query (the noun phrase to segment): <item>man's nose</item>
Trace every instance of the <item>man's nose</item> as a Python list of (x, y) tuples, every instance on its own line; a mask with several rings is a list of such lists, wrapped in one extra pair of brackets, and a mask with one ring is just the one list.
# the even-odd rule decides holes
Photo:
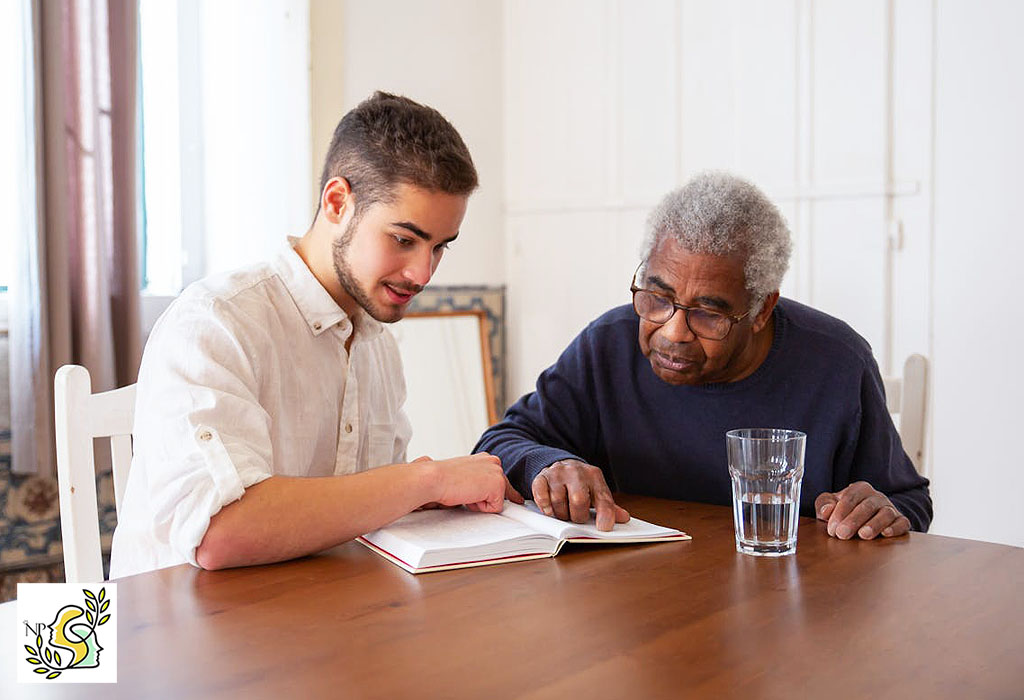
[(417, 252), (408, 263), (404, 269), (403, 276), (412, 283), (421, 286), (425, 286), (431, 278), (435, 268), (433, 257), (428, 247), (427, 252)]
[(683, 343), (690, 342), (696, 339), (696, 335), (691, 331), (687, 323), (685, 310), (677, 309), (675, 313), (668, 321), (663, 324), (660, 332), (665, 339), (675, 343)]

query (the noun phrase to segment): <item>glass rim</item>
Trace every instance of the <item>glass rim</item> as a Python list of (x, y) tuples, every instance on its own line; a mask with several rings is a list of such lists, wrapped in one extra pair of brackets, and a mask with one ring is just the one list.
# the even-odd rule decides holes
[(785, 428), (740, 428), (726, 431), (726, 439), (738, 439), (755, 441), (778, 442), (793, 440), (806, 439), (806, 433), (798, 430)]

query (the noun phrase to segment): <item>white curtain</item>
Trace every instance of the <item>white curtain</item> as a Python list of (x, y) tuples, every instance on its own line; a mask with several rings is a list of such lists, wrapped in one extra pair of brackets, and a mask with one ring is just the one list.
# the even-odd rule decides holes
[(52, 383), (55, 370), (65, 363), (83, 364), (92, 374), (94, 392), (135, 382), (141, 350), (139, 326), (139, 272), (136, 223), (137, 180), (136, 157), (137, 3), (133, 0), (33, 0), (35, 85), (35, 226), (18, 236), (15, 276), (10, 289), (10, 369), (13, 472), (50, 476), (54, 472)]

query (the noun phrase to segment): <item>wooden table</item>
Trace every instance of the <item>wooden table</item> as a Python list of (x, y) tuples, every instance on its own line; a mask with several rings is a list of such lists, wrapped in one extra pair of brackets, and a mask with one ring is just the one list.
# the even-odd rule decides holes
[(906, 697), (1024, 697), (1024, 549), (916, 533), (896, 540), (842, 542), (826, 536), (823, 525), (807, 518), (801, 522), (797, 555), (773, 560), (736, 554), (729, 508), (624, 496), (622, 503), (641, 518), (687, 530), (693, 541), (637, 546), (569, 547), (554, 559), (412, 576), (355, 543), (291, 563), (218, 572), (180, 566), (118, 581), (119, 681), (118, 685), (17, 685), (13, 663), (24, 663), (14, 647), (15, 605), (0, 606), (0, 697), (237, 698), (367, 697), (565, 698), (793, 697), (848, 698)]

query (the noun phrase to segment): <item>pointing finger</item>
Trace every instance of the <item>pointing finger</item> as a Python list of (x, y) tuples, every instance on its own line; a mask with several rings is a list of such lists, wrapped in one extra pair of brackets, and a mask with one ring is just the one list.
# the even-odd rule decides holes
[(538, 507), (545, 515), (552, 516), (554, 515), (551, 503), (549, 486), (546, 477), (541, 474), (534, 479), (532, 485), (532, 491), (533, 499)]

